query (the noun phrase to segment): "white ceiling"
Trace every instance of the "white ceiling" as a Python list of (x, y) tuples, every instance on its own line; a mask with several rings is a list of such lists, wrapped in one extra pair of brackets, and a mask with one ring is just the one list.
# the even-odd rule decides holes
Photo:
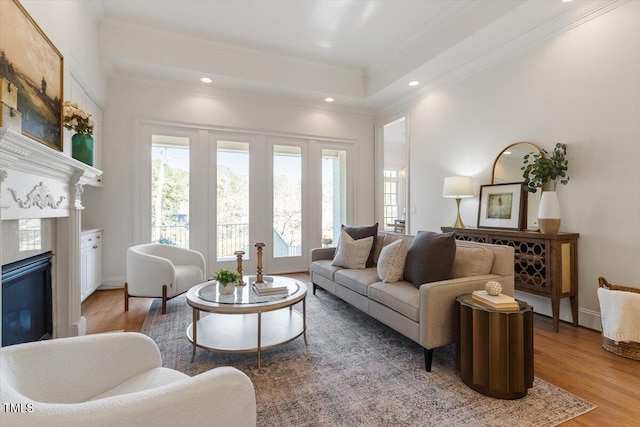
[[(579, 23), (621, 2), (614, 0), (564, 3), (559, 0), (455, 0), (451, 1), (315, 0), (296, 1), (236, 0), (102, 0), (101, 55), (115, 76), (201, 86), (203, 90), (233, 91), (319, 103), (328, 95), (336, 99), (334, 104), (377, 111), (412, 96), (417, 96), (494, 61), (501, 60), (526, 46)], [(198, 79), (203, 76), (212, 77), (214, 89), (206, 88)], [(415, 79), (422, 83), (413, 89), (406, 84)]]

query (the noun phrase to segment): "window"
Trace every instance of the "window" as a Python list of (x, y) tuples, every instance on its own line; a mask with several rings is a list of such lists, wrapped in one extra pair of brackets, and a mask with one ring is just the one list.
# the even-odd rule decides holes
[(383, 226), (385, 230), (394, 230), (394, 220), (399, 219), (398, 214), (398, 171), (394, 169), (385, 169), (383, 174), (384, 180), (383, 201), (384, 224)]
[(189, 248), (189, 142), (189, 138), (160, 135), (152, 135), (152, 150), (151, 221), (151, 241), (163, 244)]
[(331, 247), (337, 244), (342, 224), (346, 223), (346, 162), (347, 154), (345, 150), (323, 149), (322, 152), (322, 239), (320, 243), (324, 247)]
[(273, 152), (273, 252), (275, 258), (281, 257), (300, 256), (302, 243), (302, 148), (295, 146), (274, 145)]
[(235, 259), (234, 252), (240, 250), (245, 251), (247, 258), (250, 250), (249, 237), (249, 180), (250, 176), (249, 155), (249, 143), (219, 140), (217, 144), (217, 213), (216, 217), (217, 253), (217, 260), (222, 261)]

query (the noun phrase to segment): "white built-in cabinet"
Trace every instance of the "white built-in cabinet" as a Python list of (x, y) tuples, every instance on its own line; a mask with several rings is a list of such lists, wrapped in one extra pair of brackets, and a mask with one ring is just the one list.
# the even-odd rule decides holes
[[(93, 167), (102, 171), (102, 111), (100, 107), (91, 97), (75, 77), (72, 73), (70, 80), (70, 101), (78, 104), (80, 108), (90, 114), (94, 124), (93, 142), (94, 146), (94, 162)], [(102, 175), (89, 183), (89, 185), (102, 186)], [(71, 149), (69, 148), (68, 154), (71, 155)], [(71, 145), (70, 136), (68, 145)]]
[(80, 276), (81, 290), (81, 300), (83, 301), (101, 285), (102, 279), (102, 229), (95, 229), (91, 230), (82, 231), (81, 236), (81, 245), (80, 249), (81, 257), (81, 272)]

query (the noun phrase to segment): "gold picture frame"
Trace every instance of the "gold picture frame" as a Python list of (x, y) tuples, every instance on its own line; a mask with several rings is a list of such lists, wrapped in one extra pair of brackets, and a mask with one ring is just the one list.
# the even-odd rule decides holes
[(517, 230), (522, 230), (526, 221), (525, 217), (526, 207), (526, 193), (522, 182), (518, 183), (509, 183), (486, 185), (480, 186), (480, 196), (478, 216), (478, 228), (497, 228)]
[(62, 152), (63, 146), (62, 113), (63, 85), (63, 57), (46, 35), (24, 8), (17, 0), (0, 2), (0, 75), (9, 81), (18, 88), (18, 110), (22, 115), (22, 134)]

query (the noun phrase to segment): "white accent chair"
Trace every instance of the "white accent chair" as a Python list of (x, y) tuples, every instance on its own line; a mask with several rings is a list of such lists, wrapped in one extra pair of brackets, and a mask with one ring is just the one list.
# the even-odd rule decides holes
[(193, 250), (155, 243), (133, 246), (128, 248), (126, 256), (126, 282), (124, 286), (125, 311), (128, 311), (129, 296), (162, 298), (162, 314), (166, 314), (166, 301), (185, 292), (195, 285), (204, 282), (206, 271), (204, 258), (201, 253)]
[(162, 366), (159, 349), (152, 339), (140, 333), (110, 333), (35, 342), (0, 348), (0, 400), (3, 406), (0, 410), (0, 425), (16, 427), (33, 426), (64, 427), (80, 426), (84, 427), (191, 426), (255, 426), (257, 413), (254, 387), (247, 375), (232, 367), (215, 368), (192, 377)]

